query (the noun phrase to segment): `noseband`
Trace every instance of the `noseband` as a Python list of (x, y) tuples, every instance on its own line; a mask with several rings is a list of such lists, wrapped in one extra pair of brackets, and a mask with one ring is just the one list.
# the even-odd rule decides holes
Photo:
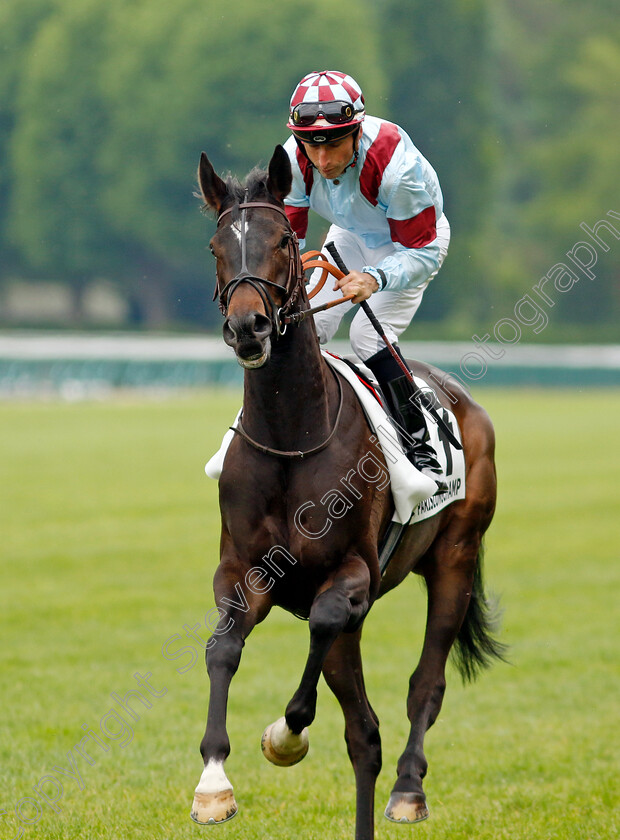
[[(221, 291), (217, 279), (214, 300), (219, 295), (219, 308), (226, 317), (232, 296), (242, 283), (249, 284), (260, 296), (265, 307), (265, 311), (270, 319), (276, 336), (280, 336), (285, 333), (288, 320), (288, 315), (297, 302), (304, 280), (304, 276), (297, 237), (291, 227), (285, 211), (276, 205), (266, 202), (247, 202), (247, 189), (244, 202), (227, 209), (220, 214), (217, 221), (218, 226), (223, 218), (237, 208), (241, 210), (241, 269), (238, 274), (225, 284)], [(266, 278), (259, 277), (249, 272), (247, 265), (246, 216), (248, 209), (265, 208), (280, 214), (286, 222), (288, 241), (288, 276), (284, 286)], [(269, 291), (269, 286), (284, 295), (282, 305), (278, 307)]]

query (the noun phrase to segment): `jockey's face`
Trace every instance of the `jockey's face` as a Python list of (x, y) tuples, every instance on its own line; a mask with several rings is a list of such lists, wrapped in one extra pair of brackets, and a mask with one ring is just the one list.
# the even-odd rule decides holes
[[(311, 162), (323, 178), (334, 180), (343, 174), (346, 168), (352, 160), (355, 150), (354, 135), (352, 134), (334, 142), (329, 143), (315, 144), (304, 142), (304, 148)], [(359, 134), (357, 140), (359, 141)]]

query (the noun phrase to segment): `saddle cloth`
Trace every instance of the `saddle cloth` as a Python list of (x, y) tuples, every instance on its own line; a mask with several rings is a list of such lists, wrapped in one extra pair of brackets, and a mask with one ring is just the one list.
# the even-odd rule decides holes
[[(436, 484), (417, 470), (404, 454), (399, 438), (390, 418), (379, 401), (345, 361), (323, 350), (324, 358), (353, 388), (361, 404), (373, 434), (370, 440), (381, 448), (388, 468), (390, 485), (395, 507), (393, 521), (402, 524), (418, 522), (430, 517), (455, 500), (465, 498), (465, 468), (463, 451), (455, 448), (447, 439), (431, 416), (424, 409), (431, 442), (441, 466), (448, 489), (444, 494), (434, 495)], [(228, 446), (236, 434), (231, 430), (227, 430), (219, 449), (206, 464), (205, 471), (208, 477), (219, 480)], [(442, 419), (447, 423), (456, 438), (460, 441), (460, 430), (452, 412), (440, 407)], [(422, 379), (414, 377), (418, 387), (428, 392), (429, 385)], [(373, 454), (373, 446), (369, 445), (369, 455)], [(241, 410), (233, 424), (237, 423)]]

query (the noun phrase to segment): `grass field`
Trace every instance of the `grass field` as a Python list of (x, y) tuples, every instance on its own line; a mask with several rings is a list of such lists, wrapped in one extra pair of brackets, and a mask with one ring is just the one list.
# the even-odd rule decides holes
[[(307, 625), (277, 610), (250, 637), (231, 693), (229, 729), (233, 748), (227, 767), (241, 809), (237, 818), (222, 828), (199, 828), (189, 821), (189, 808), (202, 765), (198, 749), (205, 721), (208, 686), (202, 658), (164, 659), (161, 645), (201, 622), (212, 602), (211, 579), (217, 562), (219, 530), (215, 483), (204, 478), (203, 467), (238, 405), (236, 394), (216, 392), (159, 401), (130, 396), (105, 403), (0, 403), (0, 534), (0, 672), (2, 679), (0, 750), (0, 840), (22, 836), (44, 838), (217, 838), (335, 840), (353, 837), (355, 788), (343, 741), (341, 712), (323, 685), (309, 755), (301, 764), (287, 770), (270, 766), (260, 754), (259, 739), (265, 725), (281, 715), (298, 682), (307, 647)], [(414, 577), (377, 605), (366, 623), (364, 646), (368, 692), (381, 721), (384, 767), (378, 783), (376, 838), (447, 840), (605, 840), (620, 836), (618, 798), (620, 691), (618, 586), (620, 454), (618, 440), (619, 392), (555, 392), (482, 390), (478, 395), (495, 420), (498, 439), (499, 506), (486, 543), (488, 587), (501, 595), (505, 612), (502, 639), (511, 646), (511, 665), (498, 664), (475, 685), (463, 688), (451, 669), (443, 712), (427, 737), (429, 822), (410, 827), (391, 825), (381, 818), (407, 732), (405, 705), (407, 682), (418, 656), (425, 611), (424, 593)], [(137, 688), (151, 705), (132, 703), (139, 720), (115, 718), (116, 699)], [(73, 748), (86, 737), (91, 764)], [(154, 694), (136, 682), (135, 673), (147, 675)], [(33, 788), (58, 801), (50, 807)], [(85, 732), (96, 732), (107, 753)]]

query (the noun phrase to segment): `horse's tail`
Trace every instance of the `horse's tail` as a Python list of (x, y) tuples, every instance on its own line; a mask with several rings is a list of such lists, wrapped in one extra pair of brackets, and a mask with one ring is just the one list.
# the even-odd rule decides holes
[(501, 614), (496, 601), (489, 601), (484, 594), (483, 567), (484, 548), (481, 542), (477, 559), (470, 602), (462, 625), (452, 649), (452, 658), (464, 682), (473, 682), (483, 669), (490, 667), (495, 659), (506, 661), (507, 646), (492, 636), (499, 628)]

